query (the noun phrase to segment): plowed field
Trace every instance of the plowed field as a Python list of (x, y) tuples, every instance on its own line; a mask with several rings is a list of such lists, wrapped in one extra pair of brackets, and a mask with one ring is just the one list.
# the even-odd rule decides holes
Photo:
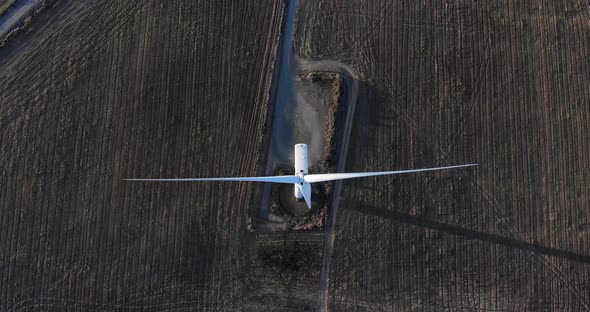
[(299, 64), (321, 64), (345, 71), (356, 101), (348, 122), (338, 146), (347, 171), (378, 171), (479, 162), (479, 168), (343, 181), (326, 233), (285, 233), (249, 232), (258, 214), (261, 187), (245, 183), (161, 184), (123, 182), (127, 177), (249, 176), (263, 174), (270, 135), (272, 80), (285, 7), (283, 1), (145, 1), (49, 0), (44, 10), (0, 49), (0, 310), (253, 310), (411, 311), (468, 310), (497, 311), (549, 310), (590, 311), (590, 40), (588, 1), (522, 1), (298, 0), (294, 49)]
[(116, 310), (120, 309), (177, 310), (235, 310), (242, 307), (250, 247), (247, 224), (250, 215), (257, 213), (258, 205), (251, 203), (253, 184), (146, 184), (121, 181), (128, 177), (156, 177), (257, 175), (263, 133), (267, 117), (267, 101), (284, 3), (277, 1), (53, 1), (26, 29), (13, 36), (0, 53), (0, 310)]
[(296, 36), (297, 54), (305, 58), (340, 61), (353, 67), (361, 82), (347, 157), (346, 171), (390, 170), (478, 162), (479, 168), (427, 174), (375, 178), (344, 182), (338, 211), (327, 298), (324, 307), (334, 311), (367, 310), (471, 310), (494, 311), (553, 310), (590, 310), (590, 232), (589, 219), (590, 153), (589, 22), (587, 1), (304, 1), (300, 3)]

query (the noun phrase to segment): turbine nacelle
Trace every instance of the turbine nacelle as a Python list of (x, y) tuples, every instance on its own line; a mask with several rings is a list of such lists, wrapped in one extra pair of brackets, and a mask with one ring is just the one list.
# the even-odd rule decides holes
[(302, 188), (304, 176), (308, 174), (309, 161), (308, 160), (308, 149), (306, 144), (296, 144), (294, 147), (294, 172), (295, 176), (297, 176), (301, 179), (299, 183), (294, 185), (294, 196), (298, 199), (303, 199), (304, 195)]

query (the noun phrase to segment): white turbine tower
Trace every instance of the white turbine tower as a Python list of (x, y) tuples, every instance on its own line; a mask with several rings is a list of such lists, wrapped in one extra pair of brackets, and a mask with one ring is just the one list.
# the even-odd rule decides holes
[(262, 182), (294, 184), (294, 194), (297, 199), (304, 198), (308, 208), (311, 208), (311, 184), (315, 183), (356, 178), (369, 177), (373, 176), (388, 175), (422, 172), (457, 168), (473, 166), (477, 166), (477, 164), (469, 164), (443, 167), (393, 171), (371, 172), (345, 173), (315, 174), (308, 174), (308, 152), (306, 144), (295, 144), (295, 164), (294, 162), (295, 173), (293, 176), (288, 175), (284, 176), (250, 177), (235, 177), (213, 178), (171, 178), (149, 179), (123, 179), (129, 181), (159, 181), (182, 182), (207, 181), (233, 181)]

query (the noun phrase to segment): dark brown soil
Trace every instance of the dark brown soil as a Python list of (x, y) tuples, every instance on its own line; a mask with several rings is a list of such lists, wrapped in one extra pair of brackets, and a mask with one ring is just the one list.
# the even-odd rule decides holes
[[(258, 186), (246, 183), (158, 184), (122, 182), (126, 177), (248, 176), (264, 172), (264, 135), (269, 132), (268, 98), (284, 7), (283, 1), (147, 1), (49, 0), (44, 10), (0, 49), (0, 311), (27, 310), (137, 310), (288, 311), (315, 310), (318, 306), (323, 238), (315, 231), (273, 233), (251, 232), (252, 217), (258, 214)], [(428, 174), (374, 178), (343, 182), (329, 277), (328, 307), (334, 311), (471, 311), (590, 311), (590, 88), (590, 31), (587, 1), (473, 1), (355, 0), (333, 1), (299, 0), (295, 46), (298, 57), (315, 60), (331, 59), (352, 65), (361, 82), (347, 158), (347, 171), (385, 170), (478, 162), (479, 168)]]
[(297, 200), (294, 196), (294, 190), (292, 185), (279, 185), (279, 202), (281, 207), (282, 207), (296, 218), (301, 217), (309, 213), (309, 209), (308, 209), (304, 200)]
[(243, 311), (259, 311), (263, 310), (274, 311), (314, 311), (317, 305), (318, 281), (321, 265), (321, 240), (307, 240), (299, 234), (293, 241), (285, 236), (278, 236), (277, 241), (259, 241), (257, 245), (256, 266), (249, 269), (249, 276), (250, 280), (248, 296), (244, 301)]
[(390, 170), (478, 162), (479, 168), (429, 174), (383, 177), (344, 182), (338, 215), (335, 246), (329, 280), (329, 308), (336, 311), (365, 310), (421, 311), (428, 310), (482, 310), (487, 311), (560, 310), (586, 311), (590, 309), (590, 234), (588, 230), (590, 170), (589, 146), (590, 90), (587, 86), (590, 72), (587, 1), (518, 1), (514, 2), (474, 1), (313, 1), (301, 0), (296, 37), (297, 54), (310, 59), (335, 59), (351, 65), (362, 80), (347, 160), (347, 171)]
[(268, 111), (267, 100), (283, 9), (283, 2), (140, 1), (55, 1), (27, 27), (9, 40), (0, 55), (0, 311), (25, 310), (236, 310), (242, 308), (248, 282), (247, 272), (255, 258), (251, 254), (254, 235), (248, 231), (248, 220), (259, 209), (251, 195), (256, 186), (248, 183), (205, 183), (201, 184), (135, 183), (121, 181), (128, 177), (254, 176)]

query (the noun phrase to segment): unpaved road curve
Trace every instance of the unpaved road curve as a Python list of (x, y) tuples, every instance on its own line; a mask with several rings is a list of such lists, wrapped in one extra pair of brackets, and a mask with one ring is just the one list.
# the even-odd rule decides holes
[(0, 18), (0, 40), (5, 36), (20, 23), (27, 17), (30, 16), (34, 9), (38, 7), (44, 0), (18, 0), (11, 8), (6, 11), (6, 14)]
[[(337, 172), (343, 172), (345, 168), (347, 152), (352, 124), (357, 101), (359, 80), (358, 77), (351, 67), (338, 61), (332, 60), (313, 61), (301, 59), (297, 61), (300, 72), (332, 72), (341, 74), (348, 86), (348, 93), (346, 96), (346, 104), (345, 108), (347, 112), (342, 140), (338, 146), (338, 155)], [(333, 194), (331, 207), (324, 230), (324, 249), (322, 255), (322, 265), (320, 277), (320, 290), (319, 311), (328, 311), (329, 285), (329, 278), (331, 258), (334, 245), (334, 235), (337, 211), (339, 205), (339, 201), (342, 181), (336, 181), (334, 184)]]

